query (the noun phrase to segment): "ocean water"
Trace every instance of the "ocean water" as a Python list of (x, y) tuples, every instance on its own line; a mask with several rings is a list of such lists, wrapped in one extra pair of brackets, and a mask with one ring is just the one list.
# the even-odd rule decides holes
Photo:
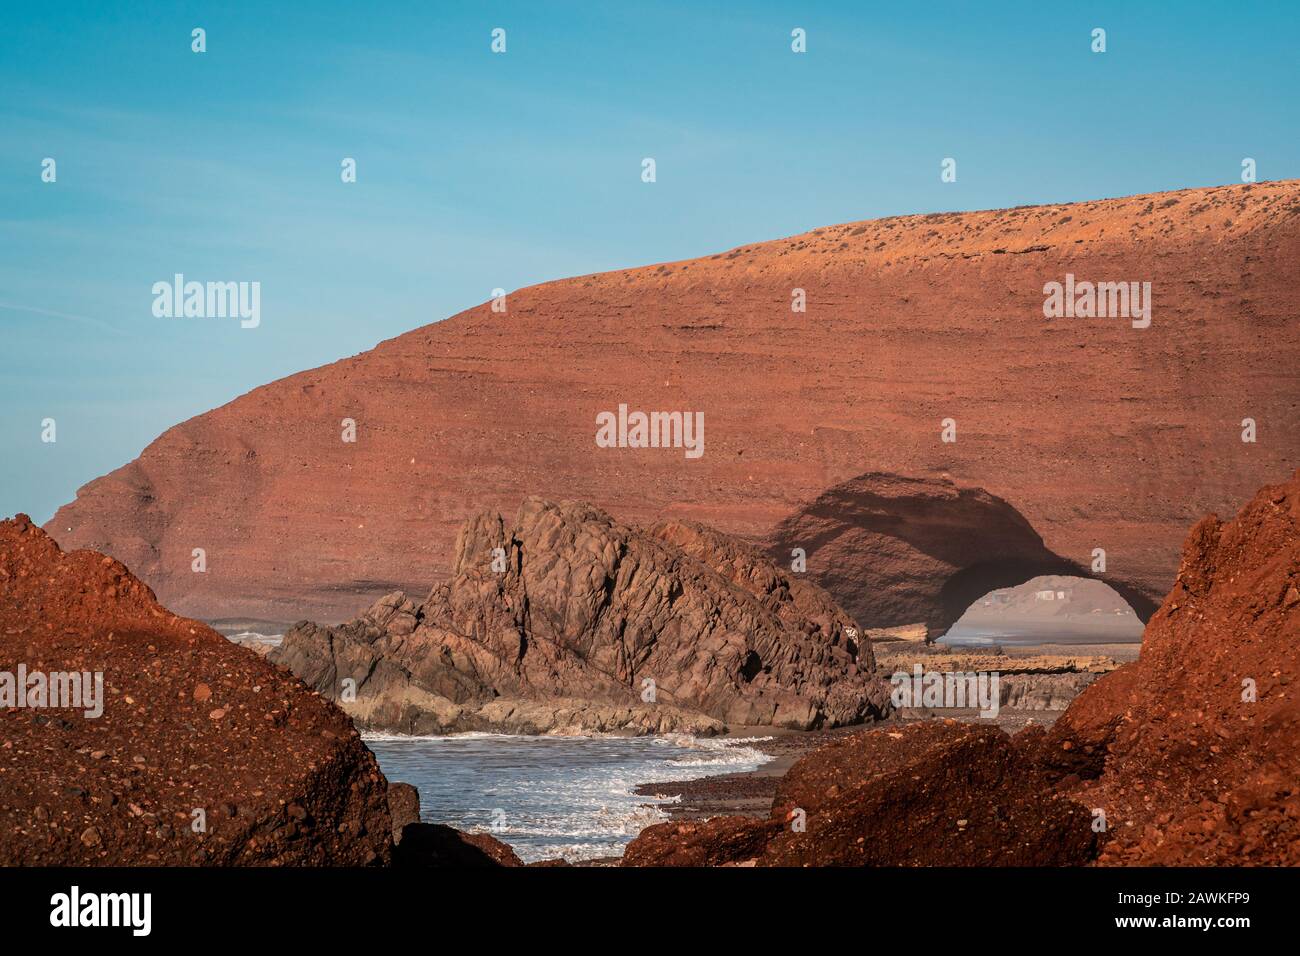
[(771, 759), (751, 746), (758, 738), (725, 741), (680, 735), (653, 737), (523, 736), (491, 734), (465, 734), (443, 737), (408, 737), (366, 733), (365, 742), (374, 751), (388, 780), (410, 783), (419, 790), (422, 820), (474, 832), (486, 832), (511, 845), (525, 863), (559, 856), (571, 861), (618, 855), (642, 828), (668, 818), (658, 806), (670, 802), (633, 794), (633, 787), (646, 783), (688, 779), (753, 770)]

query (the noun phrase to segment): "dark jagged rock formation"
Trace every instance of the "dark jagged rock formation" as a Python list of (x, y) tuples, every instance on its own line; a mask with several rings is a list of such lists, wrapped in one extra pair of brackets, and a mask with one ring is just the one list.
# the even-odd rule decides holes
[(458, 537), (451, 578), (419, 605), (402, 594), (389, 595), (348, 625), (330, 628), (304, 622), (292, 629), (272, 655), (322, 693), (336, 697), (363, 726), (421, 733), (493, 728), (528, 733), (572, 729), (632, 732), (718, 732), (726, 724), (815, 728), (857, 723), (885, 712), (888, 687), (874, 678), (870, 645), (858, 639), (853, 623), (819, 587), (777, 568), (754, 548), (693, 523), (669, 522), (638, 533), (590, 506), (529, 498), (520, 508), (513, 528), (493, 513), (468, 521)]
[(818, 749), (795, 763), (778, 786), (770, 818), (721, 817), (702, 822), (670, 822), (646, 828), (626, 849), (623, 865), (898, 866), (1000, 866), (1076, 865), (1090, 860), (1096, 847), (1090, 814), (1082, 805), (1054, 793), (1043, 778), (1030, 770), (1007, 735), (998, 728), (950, 722), (916, 724), (897, 731), (882, 729), (852, 735)]
[[(753, 540), (766, 540), (776, 523), (866, 472), (955, 482), (1007, 502), (1065, 565), (1090, 568), (1093, 548), (1107, 549), (1106, 579), (1145, 617), (1171, 586), (1184, 531), (1204, 513), (1233, 507), (1300, 457), (1295, 411), (1300, 389), (1293, 278), (1300, 255), (1300, 184), (1273, 181), (1063, 205), (891, 218), (833, 226), (704, 258), (574, 278), (513, 291), (505, 315), (485, 304), (382, 343), (370, 351), (269, 384), (164, 432), (133, 462), (84, 486), (47, 526), (66, 547), (94, 547), (126, 562), (176, 610), (195, 616), (339, 621), (393, 589), (423, 590), (446, 573), (442, 564), (464, 519), (485, 509), (513, 508), (527, 493), (588, 501), (642, 527), (667, 517), (687, 517)], [(807, 550), (810, 569), (863, 627), (884, 626), (864, 610), (905, 611), (936, 629), (952, 613), (945, 579), (921, 592), (872, 552), (828, 551), (803, 538), (776, 543)], [(634, 409), (702, 411), (708, 424), (704, 456), (688, 461), (681, 450), (597, 448), (594, 416), (622, 404)], [(1135, 330), (1125, 318), (1044, 318), (1044, 286), (1070, 274), (1089, 282), (1151, 281), (1151, 327)], [(1006, 583), (1012, 557), (989, 550), (974, 557), (995, 566), (991, 587)], [(194, 547), (208, 551), (207, 573), (190, 572)], [(1258, 423), (1258, 443), (1240, 441), (1246, 416)], [(344, 418), (356, 421), (357, 442), (339, 441)], [(944, 418), (956, 420), (957, 442), (939, 440)], [(929, 501), (936, 522), (958, 497)], [(807, 313), (790, 309), (795, 289), (806, 292)], [(1024, 573), (1055, 573), (1059, 565), (1034, 563)]]
[[(391, 840), (385, 778), (344, 713), (288, 676), (199, 622), (176, 616), (159, 605), (150, 590), (114, 559), (87, 550), (64, 554), (45, 533), (23, 515), (0, 523), (0, 667), (27, 704), (0, 710), (0, 865), (376, 865), (390, 862)], [(19, 669), (53, 683), (52, 673), (102, 673), (102, 714), (88, 717), (86, 707), (31, 706), (36, 687), (16, 683)]]
[(1045, 760), (1084, 778), (1079, 798), (1107, 813), (1109, 838), (1102, 863), (1146, 865), (1300, 865), (1300, 606), (1300, 471), (1288, 482), (1265, 487), (1229, 522), (1212, 515), (1199, 522), (1187, 537), (1176, 584), (1146, 630), (1139, 661), (1103, 677), (1076, 699), (1046, 737)]

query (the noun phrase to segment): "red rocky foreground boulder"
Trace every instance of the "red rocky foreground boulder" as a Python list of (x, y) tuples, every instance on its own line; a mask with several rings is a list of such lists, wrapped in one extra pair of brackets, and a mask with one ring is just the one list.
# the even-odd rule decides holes
[[(0, 523), (0, 805), (0, 865), (368, 865), (389, 863), (393, 854), (386, 780), (345, 714), (298, 682), (199, 622), (172, 614), (118, 561), (87, 550), (66, 554), (23, 514)], [(102, 696), (95, 695), (96, 674), (102, 674)]]
[(1147, 627), (1139, 660), (1100, 679), (1071, 704), (1048, 737), (1047, 759), (1082, 771), (1078, 798), (1107, 814), (1109, 840), (1098, 862), (1105, 864), (1162, 865), (1300, 865), (1300, 474), (1284, 483), (1265, 487), (1229, 522), (1212, 515), (1200, 520), (1187, 537), (1175, 586)]
[(694, 523), (670, 521), (639, 532), (586, 505), (529, 498), (521, 506), (512, 527), (494, 512), (467, 521), (458, 538), (451, 577), (419, 605), (402, 594), (389, 595), (355, 621), (333, 629), (305, 622), (294, 627), (271, 655), (325, 695), (338, 698), (363, 726), (422, 733), (488, 729), (533, 732), (573, 729), (632, 732), (717, 732), (727, 725), (773, 725), (802, 729), (837, 726), (870, 720), (886, 711), (888, 686), (874, 677), (872, 650), (848, 617), (820, 587), (782, 570), (755, 548)]
[(1050, 784), (1027, 767), (1009, 736), (997, 728), (946, 721), (911, 725), (901, 730), (879, 729), (842, 738), (796, 761), (779, 785), (769, 819), (726, 817), (700, 822), (670, 822), (646, 828), (627, 848), (622, 865), (890, 866), (1029, 866), (1076, 865), (1090, 861), (1096, 847), (1090, 812), (1078, 803), (1053, 792)]
[[(885, 728), (848, 737), (814, 751), (794, 765), (781, 782), (768, 820), (732, 817), (649, 827), (626, 849), (624, 865), (919, 865), (1074, 864), (1096, 859), (1099, 865), (1300, 865), (1300, 490), (1299, 471), (1286, 483), (1264, 487), (1230, 522), (1211, 515), (1198, 522), (1187, 537), (1176, 583), (1146, 630), (1139, 660), (1102, 677), (1076, 699), (1049, 732), (1035, 727), (1010, 738), (995, 728), (964, 724), (919, 724), (898, 732)], [(798, 810), (806, 816), (803, 830), (793, 826)]]

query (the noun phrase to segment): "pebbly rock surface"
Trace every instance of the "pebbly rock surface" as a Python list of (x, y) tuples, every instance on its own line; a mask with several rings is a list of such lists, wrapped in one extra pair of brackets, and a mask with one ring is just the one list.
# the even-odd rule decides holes
[[(685, 517), (758, 542), (783, 525), (772, 545), (783, 567), (796, 546), (807, 551), (808, 571), (864, 628), (927, 623), (932, 633), (966, 609), (947, 600), (964, 585), (1002, 587), (1008, 574), (1056, 573), (1061, 563), (1088, 569), (1099, 545), (1112, 557), (1104, 574), (1145, 618), (1171, 588), (1185, 529), (1210, 510), (1225, 513), (1300, 459), (1300, 433), (1292, 426), (1299, 393), (1300, 341), (1295, 330), (1294, 277), (1300, 254), (1300, 182), (1242, 184), (1067, 204), (896, 217), (830, 226), (701, 258), (569, 278), (510, 292), (504, 315), (485, 303), (332, 364), (283, 378), (165, 431), (133, 461), (83, 487), (46, 527), (66, 547), (93, 547), (126, 562), (173, 608), (191, 616), (341, 621), (393, 590), (421, 593), (448, 573), (443, 563), (464, 520), (485, 509), (511, 508), (527, 494), (584, 500), (639, 526)], [(1070, 275), (1087, 282), (1152, 282), (1151, 327), (1136, 330), (1126, 318), (1044, 318), (1044, 285)], [(597, 414), (630, 410), (704, 412), (704, 454), (689, 460), (682, 448), (601, 448), (595, 442)], [(951, 489), (913, 488), (888, 522), (875, 513), (876, 482), (863, 489), (853, 480), (869, 472), (950, 483)], [(1241, 418), (1259, 422), (1260, 442), (1241, 442)], [(209, 554), (207, 574), (190, 572), (195, 546)], [(1014, 547), (1015, 568), (988, 547), (994, 540)], [(940, 552), (927, 551), (927, 536), (947, 526)], [(957, 442), (941, 441), (943, 419), (955, 419)], [(356, 442), (340, 441), (344, 418), (356, 421)], [(807, 312), (792, 312), (792, 289), (805, 292)], [(854, 547), (861, 522), (876, 548)], [(1043, 543), (1015, 532), (1020, 519)]]
[[(0, 522), (0, 690), (17, 693), (20, 668), (27, 674), (25, 706), (5, 706), (0, 713), (0, 865), (383, 865), (391, 861), (391, 837), (385, 778), (345, 714), (286, 674), (197, 621), (177, 616), (158, 604), (151, 590), (114, 559), (89, 551), (64, 552), (26, 516)], [(102, 673), (102, 713), (83, 707), (38, 706), (31, 674)], [(19, 696), (7, 696), (0, 704), (17, 705)]]
[(887, 708), (888, 686), (875, 678), (870, 644), (857, 638), (852, 620), (819, 588), (780, 569), (755, 548), (694, 523), (670, 522), (639, 532), (584, 504), (525, 499), (512, 526), (492, 512), (471, 518), (458, 536), (451, 577), (419, 604), (400, 592), (388, 595), (355, 620), (336, 628), (302, 622), (289, 631), (269, 659), (287, 665), (310, 686), (338, 701), (363, 727), (417, 733), (491, 729), (523, 732), (718, 733), (728, 724), (815, 728), (858, 723), (882, 715)]
[(628, 867), (641, 866), (666, 866), (683, 867), (752, 865), (763, 853), (770, 840), (781, 831), (781, 822), (774, 819), (756, 819), (744, 816), (724, 816), (702, 821), (692, 820), (672, 821), (645, 828), (625, 849), (620, 865)]
[(764, 865), (1049, 866), (1088, 862), (1096, 849), (1091, 816), (1082, 805), (1054, 793), (1039, 775), (1028, 771), (1010, 736), (997, 727), (944, 721), (856, 735), (823, 747), (794, 765), (778, 787), (772, 816), (788, 821), (797, 808), (807, 813), (808, 828), (800, 833), (788, 824), (768, 845)]
[(647, 828), (626, 848), (623, 865), (898, 866), (1021, 866), (1078, 865), (1092, 859), (1096, 842), (1091, 815), (1081, 804), (1054, 792), (1049, 783), (1030, 768), (1008, 735), (996, 727), (944, 721), (859, 732), (834, 741), (797, 760), (779, 783), (769, 818), (720, 817), (705, 821), (672, 821)]
[(390, 783), (387, 792), (387, 799), (394, 845), (400, 843), (403, 831), (408, 825), (420, 822), (420, 799), (418, 789), (409, 783)]
[(1139, 660), (1099, 679), (1073, 702), (1045, 738), (1045, 760), (1078, 777), (1077, 798), (1106, 812), (1109, 839), (1098, 862), (1115, 865), (1300, 865), (1300, 471), (1283, 483), (1265, 487), (1229, 522), (1208, 515), (1189, 532), (1174, 587), (1147, 627)]

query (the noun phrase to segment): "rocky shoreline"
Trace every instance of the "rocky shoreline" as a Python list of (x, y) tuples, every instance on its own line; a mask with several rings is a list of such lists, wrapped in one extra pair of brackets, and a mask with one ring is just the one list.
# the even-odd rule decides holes
[(913, 712), (897, 712), (876, 724), (823, 731), (790, 731), (773, 733), (771, 728), (744, 728), (726, 737), (769, 756), (770, 760), (754, 770), (678, 780), (648, 783), (637, 786), (633, 792), (657, 800), (674, 800), (678, 802), (654, 805), (673, 819), (697, 820), (726, 815), (767, 817), (780, 781), (795, 762), (829, 743), (849, 737), (879, 730), (894, 730), (920, 722), (951, 720), (996, 726), (1013, 735), (1031, 726), (1050, 728), (1062, 711), (1038, 711), (1002, 709), (996, 718), (983, 718), (974, 710), (943, 709)]
[[(877, 722), (891, 711), (887, 677), (896, 670), (1001, 672), (1001, 706), (1040, 711), (1060, 710), (1116, 661), (1075, 646), (1056, 654), (1003, 653), (1000, 649), (947, 648), (895, 637), (887, 629), (866, 633), (819, 587), (780, 567), (756, 548), (701, 525), (677, 520), (634, 530), (587, 504), (526, 499), (512, 524), (492, 512), (470, 519), (459, 534), (449, 583), (436, 586), (422, 602), (395, 591), (343, 626), (296, 623), (267, 657), (343, 708), (361, 729), (419, 735), (478, 732), (529, 734), (599, 733), (721, 735), (738, 726), (815, 730)], [(923, 624), (896, 634), (929, 633)]]
[[(512, 524), (490, 513), (468, 521), (458, 538), (450, 583), (435, 587), (424, 603), (393, 593), (345, 625), (329, 627), (305, 621), (293, 626), (269, 659), (289, 668), (315, 690), (340, 704), (360, 728), (420, 736), (480, 732), (520, 735), (678, 735), (738, 740), (773, 758), (755, 771), (640, 786), (634, 793), (661, 801), (670, 819), (768, 815), (786, 770), (822, 745), (869, 730), (951, 718), (1001, 727), (1012, 733), (1031, 725), (1046, 727), (1085, 687), (1137, 653), (1134, 644), (955, 647), (927, 644), (925, 624), (861, 632), (821, 589), (782, 570), (761, 552), (701, 525), (671, 521), (644, 531), (628, 528), (591, 506), (528, 499)], [(984, 672), (1000, 675), (999, 714), (990, 721), (969, 710), (892, 706), (888, 699), (890, 674)], [(635, 693), (648, 682), (658, 692), (647, 702)]]
[(66, 553), (23, 514), (0, 522), (0, 714), (0, 865), (95, 866), (420, 866), (513, 855), (496, 840), (412, 821), (401, 786), (391, 786), (348, 716), (288, 673), (195, 620), (175, 615), (158, 603), (152, 591), (115, 559), (88, 550)]
[(362, 729), (421, 735), (482, 731), (514, 733), (724, 734), (728, 726), (757, 725), (803, 729), (852, 725), (880, 718), (889, 710), (887, 685), (877, 677), (870, 641), (859, 638), (856, 623), (818, 586), (782, 569), (756, 548), (696, 523), (670, 520), (645, 529), (628, 528), (589, 504), (528, 498), (512, 523), (492, 512), (468, 520), (457, 539), (450, 582), (435, 586), (423, 602), (395, 591), (343, 626), (331, 627), (303, 621), (294, 626), (268, 656), (348, 712)]
[[(761, 811), (770, 785), (753, 779), (682, 785), (683, 814), (643, 830), (624, 852), (623, 866), (992, 865), (1294, 865), (1300, 862), (1300, 756), (1295, 746), (1300, 720), (1292, 689), (1300, 658), (1300, 481), (1299, 471), (1286, 483), (1265, 487), (1229, 522), (1207, 515), (1188, 534), (1176, 583), (1145, 631), (1139, 658), (1094, 680), (1047, 728), (1036, 720), (1011, 736), (1003, 728), (957, 719), (898, 721), (839, 736), (797, 758), (776, 782), (767, 815)], [(731, 801), (735, 811), (720, 816), (709, 812)]]
[(635, 793), (658, 801), (676, 799), (675, 803), (656, 803), (657, 808), (673, 819), (701, 819), (730, 814), (760, 817), (767, 817), (780, 779), (799, 757), (814, 750), (834, 737), (861, 732), (861, 727), (839, 731), (817, 731), (797, 732), (764, 738), (742, 737), (745, 745), (769, 756), (770, 760), (755, 770), (679, 780), (648, 783), (633, 788)]
[[(467, 625), (501, 622), (502, 594), (541, 599), (507, 610), (527, 648), (546, 647), (540, 662), (557, 667), (576, 651), (563, 640), (579, 633), (606, 639), (627, 655), (628, 594), (641, 609), (662, 579), (680, 606), (637, 625), (647, 657), (674, 648), (686, 655), (692, 699), (726, 715), (729, 736), (774, 757), (754, 772), (643, 786), (645, 796), (677, 797), (668, 821), (648, 826), (625, 848), (623, 866), (996, 866), (1300, 864), (1300, 713), (1292, 690), (1300, 669), (1300, 477), (1264, 488), (1230, 521), (1207, 515), (1189, 532), (1175, 585), (1148, 626), (1135, 662), (1071, 648), (963, 649), (878, 637), (875, 651), (837, 607), (697, 525), (657, 531), (681, 541), (679, 554), (652, 545), (633, 571), (623, 557), (598, 609), (578, 618), (557, 611), (592, 585), (547, 586), (466, 575), (467, 604), (444, 592), (421, 608), (388, 601), (383, 617), (342, 635), (358, 643), (384, 641), (400, 655), (405, 640), (429, 626), (427, 640), (444, 649), (433, 676), (452, 683), (487, 671), (464, 668), (472, 641), (506, 633)], [(65, 553), (25, 516), (0, 523), (0, 644), (24, 691), (0, 710), (7, 727), (0, 759), (0, 861), (73, 865), (519, 865), (515, 851), (493, 837), (420, 822), (408, 788), (390, 784), (344, 711), (279, 667), (199, 623), (170, 613), (122, 564), (92, 551)], [(861, 706), (879, 697), (890, 670), (989, 672), (1016, 679), (992, 715), (884, 700), (863, 724)], [(635, 539), (590, 508), (530, 504), (552, 537), (595, 523), (629, 548)], [(600, 552), (588, 543), (530, 550), (544, 582), (573, 581), (573, 556)], [(676, 631), (675, 616), (695, 608), (713, 613), (713, 629)], [(79, 674), (82, 697), (93, 673), (98, 700), (49, 700)], [(493, 679), (525, 686), (547, 671), (535, 660)], [(591, 702), (578, 697), (569, 720), (581, 728)], [(581, 688), (582, 667), (556, 685)], [(547, 714), (561, 701), (552, 693), (538, 698)], [(517, 706), (500, 695), (477, 706)], [(848, 675), (848, 687), (834, 687), (833, 672)], [(448, 619), (464, 630), (437, 629)]]
[[(1055, 707), (1016, 706), (1027, 702), (1027, 695), (1018, 695), (993, 718), (982, 717), (974, 709), (919, 709), (894, 712), (876, 724), (827, 730), (773, 732), (771, 728), (742, 728), (726, 737), (740, 742), (772, 758), (756, 770), (687, 779), (642, 784), (633, 791), (656, 801), (673, 800), (677, 802), (654, 804), (672, 820), (697, 821), (733, 815), (761, 819), (768, 817), (783, 777), (798, 760), (831, 742), (876, 731), (894, 731), (919, 722), (948, 720), (996, 726), (1013, 736), (1031, 726), (1050, 729), (1077, 691)], [(880, 674), (895, 669), (907, 670), (920, 661), (929, 670), (992, 670), (1039, 680), (1084, 675), (1097, 676), (1138, 660), (1140, 643), (1060, 644), (1049, 642), (995, 648), (950, 647), (903, 640), (893, 641), (883, 632), (876, 635), (875, 650)]]

